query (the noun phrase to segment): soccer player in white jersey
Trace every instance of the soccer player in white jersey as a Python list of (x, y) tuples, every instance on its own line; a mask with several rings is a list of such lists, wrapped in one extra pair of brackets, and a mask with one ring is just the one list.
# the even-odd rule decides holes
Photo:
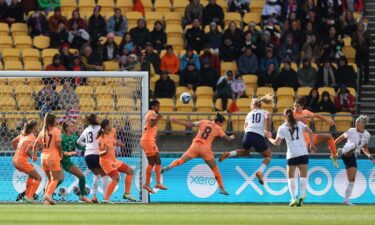
[(269, 112), (265, 110), (261, 109), (262, 103), (270, 104), (274, 102), (273, 97), (269, 94), (262, 97), (253, 99), (251, 105), (251, 110), (248, 114), (245, 120), (244, 129), (245, 134), (243, 138), (242, 145), (243, 149), (235, 150), (230, 152), (226, 152), (221, 155), (219, 159), (219, 163), (223, 161), (229, 157), (233, 157), (240, 156), (244, 157), (249, 155), (251, 148), (253, 148), (264, 157), (263, 162), (256, 173), (258, 179), (260, 184), (262, 185), (264, 184), (263, 177), (263, 173), (270, 162), (272, 157), (272, 153), (266, 143), (265, 137), (265, 133), (270, 133), (271, 125), (271, 116)]
[(97, 115), (91, 114), (86, 117), (86, 124), (88, 125), (77, 140), (77, 143), (82, 146), (85, 146), (85, 159), (87, 166), (94, 174), (93, 179), (93, 183), (91, 191), (92, 197), (92, 203), (98, 203), (96, 194), (98, 189), (100, 179), (102, 178), (103, 193), (105, 193), (107, 187), (109, 182), (108, 177), (102, 169), (99, 163), (99, 150), (97, 136), (101, 128), (100, 124), (98, 120)]
[[(276, 139), (272, 139), (272, 135), (269, 136), (268, 139), (271, 143), (278, 146), (284, 138), (287, 145), (287, 152), (286, 156), (287, 160), (287, 167), (288, 185), (290, 193), (292, 198), (289, 207), (302, 206), (304, 198), (306, 198), (307, 177), (308, 157), (308, 151), (307, 147), (305, 143), (304, 135), (305, 131), (312, 139), (313, 135), (311, 130), (303, 123), (299, 121), (297, 122), (294, 116), (294, 113), (292, 109), (286, 109), (284, 112), (285, 122), (278, 129), (277, 135)], [(295, 177), (295, 173), (297, 166), (300, 172), (300, 197), (297, 203), (297, 190), (296, 186), (298, 182)], [(312, 142), (309, 147), (312, 152), (315, 152), (315, 147)]]
[(369, 122), (369, 118), (365, 115), (361, 115), (356, 119), (355, 123), (355, 127), (349, 129), (334, 141), (336, 145), (345, 139), (347, 139), (347, 141), (343, 147), (338, 149), (337, 156), (341, 156), (342, 159), (345, 165), (348, 179), (348, 182), (345, 193), (345, 198), (343, 202), (344, 205), (353, 205), (349, 200), (353, 189), (357, 171), (357, 166), (356, 157), (361, 151), (375, 164), (375, 158), (369, 153), (368, 146), (369, 141), (371, 136), (369, 132), (365, 130), (365, 125)]

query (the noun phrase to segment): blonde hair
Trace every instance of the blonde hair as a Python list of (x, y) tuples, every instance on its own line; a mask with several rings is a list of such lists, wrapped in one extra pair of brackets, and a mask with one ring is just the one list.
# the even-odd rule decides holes
[(356, 119), (356, 123), (359, 122), (365, 125), (366, 127), (366, 125), (369, 121), (369, 117), (366, 115), (361, 115)]
[(270, 104), (274, 103), (274, 99), (272, 95), (270, 94), (266, 94), (266, 95), (262, 97), (254, 98), (253, 97), (252, 102), (251, 104), (257, 107), (261, 107), (261, 103)]

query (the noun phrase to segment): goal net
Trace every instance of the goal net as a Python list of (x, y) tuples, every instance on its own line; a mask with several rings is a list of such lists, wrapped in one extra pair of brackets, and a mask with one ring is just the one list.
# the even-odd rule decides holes
[[(124, 148), (118, 147), (116, 151), (117, 158), (132, 167), (135, 172), (133, 179), (131, 193), (139, 202), (148, 202), (148, 195), (142, 191), (141, 185), (144, 175), (145, 158), (139, 145), (142, 128), (142, 119), (148, 108), (149, 80), (147, 72), (74, 72), (40, 71), (2, 71), (0, 79), (0, 97), (1, 101), (0, 108), (1, 115), (0, 138), (0, 163), (1, 167), (0, 180), (0, 202), (7, 202), (21, 200), (25, 190), (27, 175), (15, 169), (12, 160), (15, 150), (11, 144), (12, 139), (17, 136), (27, 120), (33, 119), (38, 121), (40, 129), (43, 124), (43, 116), (48, 112), (54, 113), (57, 117), (60, 125), (68, 119), (75, 122), (78, 136), (85, 127), (85, 116), (94, 112), (101, 119), (108, 118), (117, 130), (117, 138), (126, 144)], [(79, 190), (77, 178), (64, 170), (65, 180), (55, 191), (54, 198), (60, 201), (78, 201)], [(72, 157), (72, 161), (79, 167), (86, 176), (86, 191), (89, 193), (92, 186), (93, 174), (87, 167), (84, 158), (84, 153), (77, 149), (78, 156)], [(37, 161), (34, 165), (43, 178), (35, 197), (41, 200), (47, 179), (40, 165), (40, 153)], [(114, 201), (121, 201), (124, 193), (124, 174), (110, 199)], [(103, 193), (100, 183), (98, 198), (102, 199)]]

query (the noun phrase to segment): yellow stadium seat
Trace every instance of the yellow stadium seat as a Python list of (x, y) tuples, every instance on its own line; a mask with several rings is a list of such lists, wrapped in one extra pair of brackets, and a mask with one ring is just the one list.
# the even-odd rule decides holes
[(213, 96), (213, 91), (212, 87), (205, 86), (201, 86), (196, 88), (196, 93), (195, 93), (197, 97), (197, 98), (201, 99), (204, 98), (212, 100)]
[(18, 110), (23, 111), (31, 110), (35, 110), (36, 106), (35, 104), (35, 100), (32, 96), (31, 94), (27, 95), (20, 95), (17, 97), (18, 109)]
[(9, 97), (13, 96), (13, 87), (9, 86), (2, 86), (0, 89), (0, 96), (1, 98), (5, 97)]
[(142, 2), (144, 9), (145, 12), (150, 12), (154, 9), (153, 8), (152, 0), (142, 0)]
[(0, 23), (0, 36), (8, 36), (9, 34), (9, 27), (7, 23)]
[(40, 59), (40, 54), (38, 50), (36, 49), (31, 48), (27, 48), (22, 50), (22, 56), (23, 62), (30, 61), (39, 61)]
[(8, 86), (13, 86), (13, 87), (26, 85), (26, 79), (24, 78), (8, 78), (7, 81)]
[(233, 113), (231, 117), (231, 123), (232, 131), (236, 133), (241, 132), (243, 132), (244, 128), (244, 124), (246, 116), (246, 114), (240, 113)]
[(119, 71), (119, 63), (114, 61), (105, 61), (107, 62), (103, 62), (104, 70), (107, 71)]
[(98, 0), (98, 1), (97, 5), (101, 6), (101, 12), (111, 12), (109, 13), (114, 14), (114, 3), (113, 1), (103, 0)]
[(117, 103), (117, 107), (118, 111), (126, 111), (124, 112), (129, 111), (134, 111), (134, 100), (130, 98), (118, 98)]
[(334, 88), (328, 87), (320, 87), (322, 88), (318, 88), (318, 92), (321, 100), (322, 96), (322, 94), (325, 90), (326, 91), (329, 93), (332, 100), (333, 102), (335, 97), (335, 92)]
[(264, 95), (269, 94), (274, 95), (274, 91), (273, 88), (269, 87), (258, 87), (256, 91), (256, 96), (259, 97), (266, 96)]
[(177, 86), (179, 85), (180, 77), (178, 74), (169, 74), (170, 79), (173, 81), (174, 81), (176, 87)]
[(111, 112), (115, 111), (115, 107), (114, 100), (113, 98), (109, 98), (99, 97), (101, 98), (97, 98), (97, 105), (98, 111)]
[(79, 0), (78, 4), (79, 10), (80, 12), (87, 11), (91, 12), (92, 13), (94, 8), (96, 4), (95, 5), (95, 0)]
[(257, 83), (258, 79), (257, 75), (246, 74), (245, 73), (242, 77), (247, 87), (253, 87), (251, 88), (256, 89), (257, 87)]
[(244, 22), (248, 24), (251, 22), (255, 22), (253, 23), (257, 24), (261, 22), (261, 13), (253, 12), (249, 12), (244, 15)]
[(238, 28), (242, 27), (241, 26), (242, 18), (241, 19), (241, 14), (237, 12), (228, 12), (223, 14), (225, 15), (224, 18), (225, 26), (228, 26), (230, 22), (235, 22)]
[(50, 37), (48, 36), (36, 36), (35, 38), (34, 36), (33, 43), (34, 47), (35, 47), (39, 49), (45, 49), (49, 47), (50, 45)]
[(343, 40), (345, 48), (346, 47), (350, 47), (351, 45), (351, 37), (344, 37)]
[(169, 98), (161, 98), (157, 100), (160, 102), (160, 111), (165, 112), (173, 112), (174, 110), (174, 104), (173, 99)]
[(171, 11), (171, 4), (170, 0), (155, 0), (154, 5), (154, 11), (159, 12), (167, 12)]
[(272, 117), (272, 123), (273, 131), (276, 132), (277, 132), (278, 128), (279, 127), (285, 122), (284, 117), (283, 115), (279, 113), (280, 114), (273, 114)]
[(356, 92), (355, 88), (350, 87), (346, 88), (348, 89), (351, 95), (353, 95), (354, 98), (356, 98)]
[(145, 20), (146, 20), (148, 25), (152, 25), (157, 21), (159, 21), (163, 23), (163, 13), (161, 12), (147, 12), (145, 16)]
[(221, 74), (225, 74), (228, 70), (232, 70), (235, 75), (237, 71), (237, 64), (233, 62), (222, 62), (221, 65)]
[(217, 0), (217, 4), (222, 7), (222, 8), (224, 12), (224, 13), (228, 11), (228, 2), (225, 0)]
[[(83, 96), (92, 98), (93, 94), (93, 87), (91, 86), (78, 86), (75, 91), (79, 97), (80, 98), (85, 97)], [(80, 101), (81, 103), (83, 102), (81, 101)]]
[(254, 1), (251, 1), (250, 6), (250, 11), (252, 12), (256, 12), (261, 13), (263, 9), (263, 8), (265, 5), (266, 1), (262, 0), (256, 1), (252, 0)]
[(275, 112), (274, 111), (275, 106), (272, 102), (271, 104), (262, 103), (261, 108), (271, 113)]
[(41, 61), (27, 61), (25, 62), (24, 63), (24, 70), (29, 71), (40, 71), (42, 70), (42, 66), (40, 62)]
[[(291, 68), (295, 71), (297, 72), (298, 71), (298, 67), (296, 63), (291, 63)], [(285, 63), (282, 63), (280, 66), (280, 71), (285, 67)]]
[(184, 49), (184, 43), (182, 38), (180, 37), (168, 37), (168, 45), (172, 45), (174, 49), (175, 52), (178, 52)]
[(249, 112), (250, 110), (250, 108), (252, 100), (251, 98), (242, 98), (238, 99), (236, 103), (237, 103), (237, 107), (239, 108), (240, 112)]
[(297, 95), (298, 97), (307, 96), (309, 95), (312, 88), (310, 87), (301, 87), (297, 89)]
[(76, 1), (61, 1), (60, 5), (61, 9), (61, 11), (70, 12), (74, 11), (77, 7)]
[(183, 86), (179, 86), (177, 87), (176, 88), (176, 96), (179, 100), (181, 94), (185, 92), (187, 92), (191, 94), (192, 95), (193, 95), (193, 91), (192, 90), (187, 88), (188, 87)]
[(350, 128), (352, 127), (353, 119), (351, 114), (349, 113), (343, 112), (339, 112), (335, 114), (334, 119), (336, 132), (341, 132), (339, 133), (345, 132)]
[(13, 97), (7, 96), (6, 97), (2, 97), (2, 104), (0, 106), (0, 111), (5, 111), (16, 110), (16, 103)]
[(5, 36), (1, 35), (0, 38), (0, 53), (3, 52), (4, 49), (12, 48), (13, 42), (11, 37), (9, 36)]
[(142, 14), (140, 12), (136, 11), (128, 11), (130, 12), (126, 12), (125, 14), (128, 21), (129, 22), (135, 22), (136, 24), (137, 20), (138, 20), (143, 18)]
[[(175, 123), (170, 123), (171, 129), (171, 130), (173, 133), (178, 132), (184, 132), (186, 131), (186, 127)], [(171, 116), (170, 117), (170, 118), (174, 118), (180, 120), (185, 121), (187, 120), (187, 116), (185, 115), (173, 115)]]
[(233, 102), (231, 98), (228, 99), (228, 101), (226, 109), (224, 109), (222, 104), (222, 100), (223, 99), (220, 98), (216, 99), (215, 104), (215, 109), (216, 109), (220, 111), (224, 111), (224, 110), (228, 111), (230, 109), (232, 102)]
[(113, 98), (114, 94), (114, 92), (112, 88), (107, 86), (99, 86), (95, 87), (95, 94), (97, 97), (97, 98), (101, 97), (99, 98)]
[(27, 36), (28, 34), (28, 28), (26, 23), (13, 23), (11, 26), (11, 32), (13, 37), (18, 36)]
[[(8, 129), (13, 130), (20, 129), (25, 121), (25, 117), (23, 113), (21, 112), (9, 112), (4, 115), (5, 122)], [(12, 104), (13, 104), (11, 99), (7, 99), (7, 103)], [(14, 109), (13, 107), (10, 109), (8, 110), (15, 110), (15, 103), (14, 105)], [(14, 100), (13, 101), (14, 103)]]
[(194, 108), (193, 101), (191, 101), (187, 104), (183, 104), (179, 99), (179, 97), (176, 102), (176, 111), (181, 112), (193, 112), (194, 110)]
[(9, 61), (5, 61), (4, 69), (7, 70), (23, 70), (22, 65), (20, 61), (12, 60), (7, 60)]
[(8, 48), (3, 50), (2, 58), (4, 62), (9, 61), (18, 61), (19, 59), (20, 53), (18, 49), (14, 48)]
[(165, 21), (166, 24), (171, 25), (181, 25), (182, 18), (180, 13), (176, 12), (165, 12), (167, 13), (163, 13)]
[(355, 61), (356, 50), (353, 48), (349, 46), (347, 47), (345, 46), (344, 48), (343, 46), (342, 53), (347, 57), (348, 61), (348, 62), (352, 63), (356, 62)]
[(42, 52), (42, 58), (44, 66), (48, 65), (48, 64), (52, 63), (53, 56), (60, 53), (59, 52), (57, 49), (47, 48), (48, 49), (43, 49)]
[(185, 9), (189, 3), (188, 1), (178, 0), (174, 0), (173, 2), (173, 6), (174, 12), (177, 12), (181, 14), (179, 15), (184, 15)]
[(80, 101), (79, 107), (81, 111), (86, 112), (90, 112), (95, 111), (95, 102), (93, 98), (89, 96), (85, 96), (83, 97), (79, 97)]
[(295, 93), (293, 88), (289, 87), (281, 87), (277, 89), (276, 94), (278, 101), (281, 100), (290, 100), (292, 102), (294, 101)]
[(168, 118), (167, 117), (163, 117), (158, 121), (157, 126), (158, 130), (158, 134), (160, 131), (160, 133), (164, 133), (167, 129)]
[(198, 98), (196, 102), (196, 111), (199, 112), (212, 112), (213, 110), (213, 104), (212, 99), (200, 98)]
[[(283, 100), (278, 100), (276, 109), (277, 111), (278, 112), (283, 113), (285, 109), (290, 108), (294, 107), (293, 106), (293, 99), (281, 99)], [(262, 104), (263, 106), (263, 103)]]
[(254, 94), (254, 88), (250, 86), (247, 85), (245, 91), (247, 97), (249, 98), (253, 98)]
[(122, 10), (122, 12), (126, 12), (134, 10), (133, 9), (133, 1), (131, 0), (117, 0), (116, 6)]
[(181, 26), (179, 25), (175, 25), (171, 24), (173, 25), (167, 25), (166, 27), (166, 31), (168, 38), (172, 37), (176, 37), (181, 38), (183, 37), (183, 31)]
[(21, 97), (27, 95), (32, 95), (34, 90), (33, 89), (31, 86), (24, 84), (25, 80), (23, 80), (23, 84), (18, 84), (20, 85), (15, 86), (14, 91), (18, 99), (18, 97)]
[(356, 64), (354, 63), (348, 63), (349, 66), (350, 64), (353, 68), (356, 74), (358, 73), (358, 68)]
[[(331, 131), (331, 127), (330, 124), (325, 121), (315, 118), (314, 117), (314, 122), (315, 132), (322, 133), (326, 133)], [(331, 120), (333, 118), (330, 116), (330, 112), (320, 112), (316, 114), (318, 114), (327, 119)]]

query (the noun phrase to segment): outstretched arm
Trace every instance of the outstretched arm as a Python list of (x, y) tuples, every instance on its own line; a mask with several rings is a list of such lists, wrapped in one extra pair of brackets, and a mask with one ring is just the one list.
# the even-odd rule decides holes
[(184, 126), (189, 127), (191, 127), (198, 126), (198, 122), (184, 121), (179, 120), (175, 118), (170, 118), (170, 121), (173, 123)]
[(368, 145), (364, 145), (366, 146), (363, 146), (362, 150), (365, 155), (374, 163), (375, 163), (375, 159), (374, 158), (370, 153), (368, 147)]
[(335, 141), (335, 145), (339, 144), (341, 142), (346, 139), (344, 134), (342, 134), (342, 135), (338, 137)]
[(223, 138), (227, 141), (229, 142), (235, 140), (235, 136), (234, 135), (230, 135), (230, 136), (225, 135)]
[(276, 139), (271, 138), (273, 137), (268, 137), (268, 139), (273, 145), (278, 146), (279, 146), (282, 140), (283, 139), (277, 136)]
[(86, 143), (84, 142), (85, 136), (85, 132), (82, 132), (82, 133), (79, 137), (77, 141), (77, 144), (84, 147), (86, 146)]

